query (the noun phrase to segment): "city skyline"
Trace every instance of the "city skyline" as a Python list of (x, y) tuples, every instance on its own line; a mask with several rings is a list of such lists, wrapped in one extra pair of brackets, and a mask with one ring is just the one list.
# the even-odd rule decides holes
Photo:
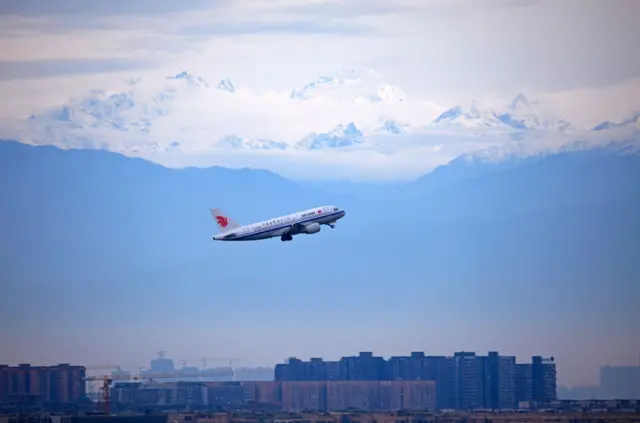
[[(0, 364), (0, 371), (20, 371), (29, 373), (32, 380), (38, 379), (33, 372), (69, 372), (77, 377), (86, 378), (86, 391), (90, 398), (101, 396), (102, 378), (111, 377), (115, 384), (126, 384), (130, 381), (137, 383), (157, 383), (170, 384), (179, 381), (190, 383), (198, 381), (208, 383), (215, 381), (262, 382), (301, 382), (349, 380), (349, 363), (369, 357), (373, 360), (384, 360), (384, 367), (369, 366), (369, 371), (382, 372), (377, 375), (356, 373), (357, 380), (430, 380), (436, 382), (436, 391), (447, 391), (447, 388), (439, 388), (439, 384), (447, 384), (446, 380), (437, 381), (444, 375), (435, 367), (431, 368), (436, 362), (469, 356), (481, 361), (484, 372), (490, 371), (491, 354), (496, 354), (497, 359), (508, 365), (510, 359), (516, 373), (520, 373), (531, 364), (523, 363), (514, 357), (505, 356), (489, 351), (486, 357), (473, 352), (457, 352), (447, 356), (430, 356), (422, 352), (413, 352), (407, 355), (384, 358), (365, 352), (343, 357), (338, 361), (326, 360), (317, 357), (303, 360), (292, 357), (273, 367), (235, 367), (230, 379), (226, 373), (214, 373), (225, 368), (216, 366), (201, 369), (183, 364), (182, 368), (174, 368), (172, 359), (163, 355), (151, 361), (149, 366), (140, 366), (130, 371), (117, 365), (97, 366), (74, 364), (53, 364), (47, 365), (25, 364), (13, 365), (5, 363)], [(600, 379), (597, 385), (568, 387), (557, 383), (557, 373), (555, 360), (533, 356), (532, 362), (548, 363), (552, 365), (555, 390), (558, 400), (585, 400), (640, 399), (640, 365), (630, 366), (617, 366), (605, 365), (600, 367)], [(521, 376), (508, 372), (505, 367), (501, 372), (515, 378), (515, 394), (522, 402), (524, 395)], [(16, 389), (24, 389), (30, 385), (13, 386), (15, 379), (7, 385), (1, 373), (0, 382), (4, 381), (4, 391), (0, 388), (0, 398)], [(62, 392), (57, 394), (50, 390), (51, 394), (66, 398), (71, 394)], [(497, 390), (509, 389), (508, 385)], [(193, 372), (200, 371), (199, 375)]]
[[(488, 352), (485, 357), (471, 352), (456, 352), (450, 357), (429, 356), (419, 352), (413, 352), (408, 356), (383, 359), (370, 352), (361, 352), (333, 362), (315, 358), (307, 362), (292, 358), (285, 364), (276, 365), (273, 382), (246, 382), (256, 385), (258, 396), (277, 393), (269, 403), (274, 406), (279, 404), (287, 411), (359, 409), (484, 409), (505, 410), (518, 408), (519, 404), (550, 405), (556, 401), (557, 375), (554, 360), (535, 356), (527, 363), (517, 363), (515, 357), (501, 356), (496, 352)], [(172, 361), (162, 356), (151, 361), (150, 371), (135, 375), (118, 371), (96, 376), (88, 375), (84, 367), (64, 365), (42, 368), (25, 365), (0, 368), (0, 385), (6, 386), (0, 393), (0, 403), (10, 403), (13, 398), (24, 396), (50, 403), (58, 401), (69, 403), (81, 400), (85, 395), (84, 382), (96, 381), (107, 384), (104, 388), (105, 408), (110, 406), (106, 398), (111, 398), (116, 407), (140, 402), (161, 405), (164, 401), (145, 394), (154, 389), (160, 395), (175, 383), (177, 392), (193, 392), (184, 396), (194, 398), (193, 405), (204, 405), (212, 399), (219, 399), (225, 387), (236, 389), (232, 403), (245, 403), (247, 395), (244, 390), (245, 383), (236, 383), (233, 377), (216, 379), (223, 382), (214, 382), (203, 374), (198, 380), (188, 377), (180, 378), (175, 370)], [(362, 390), (360, 394), (354, 393), (353, 388)], [(183, 394), (176, 393), (177, 402)], [(214, 392), (221, 383), (220, 393)], [(62, 378), (52, 376), (62, 374)]]

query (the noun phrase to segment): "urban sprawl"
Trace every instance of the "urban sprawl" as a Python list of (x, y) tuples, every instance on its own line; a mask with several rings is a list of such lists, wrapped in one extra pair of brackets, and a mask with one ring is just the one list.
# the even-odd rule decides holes
[[(60, 364), (54, 366), (0, 365), (0, 410), (4, 413), (90, 413), (113, 414), (161, 412), (165, 413), (206, 412), (290, 413), (403, 412), (508, 412), (535, 410), (584, 409), (587, 405), (578, 401), (558, 401), (556, 391), (556, 365), (554, 359), (535, 356), (527, 363), (517, 363), (514, 356), (501, 356), (495, 351), (483, 356), (470, 352), (458, 352), (450, 356), (429, 356), (417, 351), (406, 356), (386, 359), (363, 351), (356, 356), (344, 357), (337, 361), (327, 361), (315, 357), (308, 361), (292, 358), (275, 366), (273, 381), (233, 381), (233, 372), (220, 371), (207, 374), (196, 370), (189, 375), (177, 374), (171, 359), (163, 358), (152, 360), (150, 369), (140, 374), (132, 374), (119, 369), (100, 372), (91, 366)], [(590, 408), (634, 410), (638, 408), (637, 400), (591, 403)], [(92, 382), (102, 387), (96, 392), (89, 391), (87, 387)]]

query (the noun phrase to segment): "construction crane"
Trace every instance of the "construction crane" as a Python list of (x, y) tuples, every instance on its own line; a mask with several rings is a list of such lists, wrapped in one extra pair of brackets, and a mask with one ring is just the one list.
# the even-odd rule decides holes
[[(105, 412), (108, 416), (109, 412), (109, 386), (112, 381), (112, 376), (85, 376), (82, 380), (84, 383), (96, 381), (101, 381), (102, 385), (99, 393), (102, 398), (105, 405)], [(120, 371), (121, 369), (119, 365), (96, 365), (92, 366), (85, 366), (85, 371), (100, 370), (107, 370)]]
[[(223, 376), (233, 376), (234, 374), (233, 370), (229, 371), (222, 370), (213, 374), (209, 373), (199, 372), (192, 375), (183, 375), (178, 372), (166, 374), (156, 374), (152, 373), (146, 374), (134, 374), (130, 376), (130, 381), (152, 381), (156, 379), (176, 379), (198, 377)], [(110, 415), (110, 390), (114, 379), (112, 375), (101, 375), (99, 376), (86, 376), (83, 380), (86, 382), (93, 382), (98, 381), (102, 382), (102, 386), (100, 389), (100, 395), (104, 408), (105, 415)], [(102, 368), (114, 368), (114, 366), (99, 366)], [(121, 371), (120, 366), (115, 366), (116, 370)]]

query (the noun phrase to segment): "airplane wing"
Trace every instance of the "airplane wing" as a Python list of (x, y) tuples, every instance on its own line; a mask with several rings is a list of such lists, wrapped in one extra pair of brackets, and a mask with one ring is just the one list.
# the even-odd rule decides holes
[(292, 225), (289, 228), (288, 232), (292, 235), (298, 234), (301, 233), (302, 228), (304, 228), (305, 224), (301, 223), (296, 223)]

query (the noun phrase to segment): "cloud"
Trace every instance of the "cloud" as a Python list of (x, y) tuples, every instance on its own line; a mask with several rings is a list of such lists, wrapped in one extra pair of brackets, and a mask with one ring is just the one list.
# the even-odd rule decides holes
[(0, 80), (26, 79), (57, 76), (63, 76), (83, 74), (93, 74), (118, 71), (129, 71), (141, 69), (147, 69), (153, 67), (152, 63), (143, 61), (114, 59), (73, 59), (69, 60), (44, 60), (22, 61), (0, 61)]
[(389, 14), (414, 10), (418, 4), (414, 2), (401, 1), (395, 2), (389, 2), (377, 0), (354, 0), (345, 2), (337, 1), (288, 1), (266, 3), (260, 2), (253, 3), (249, 2), (245, 3), (244, 7), (250, 10), (270, 11), (282, 15), (291, 15), (313, 17), (324, 19), (341, 18), (356, 18), (367, 16), (387, 15)]
[[(183, 0), (179, 1), (163, 0), (115, 0), (108, 2), (89, 2), (81, 0), (56, 0), (44, 2), (37, 0), (4, 0), (0, 5), (0, 14), (9, 14), (27, 16), (60, 15), (68, 14), (73, 15), (100, 15), (98, 16), (125, 14), (160, 14), (177, 12), (196, 9), (209, 9), (213, 3), (209, 0)], [(214, 4), (227, 3), (226, 1), (217, 0)]]
[(348, 36), (353, 34), (362, 35), (372, 32), (371, 28), (364, 25), (351, 25), (327, 22), (321, 22), (313, 20), (296, 20), (281, 23), (252, 21), (230, 23), (232, 22), (218, 22), (186, 27), (182, 28), (179, 33), (185, 35), (210, 36), (234, 36), (251, 34), (272, 33), (290, 33), (292, 32), (306, 34), (328, 34)]
[(217, 165), (235, 168), (251, 167), (271, 169), (288, 178), (300, 180), (401, 181), (415, 179), (436, 167), (446, 163), (466, 152), (483, 149), (497, 144), (496, 139), (477, 139), (464, 141), (448, 137), (435, 137), (430, 139), (426, 137), (406, 135), (394, 137), (386, 136), (379, 137), (377, 141), (385, 144), (390, 148), (386, 149), (374, 148), (370, 145), (356, 149), (313, 151), (296, 150), (286, 151), (241, 151), (227, 150), (203, 151), (196, 154), (183, 154), (179, 152), (170, 154), (154, 153), (144, 155), (145, 158), (169, 167), (197, 166), (202, 167)]
[[(91, 4), (84, 2), (58, 2), (48, 6), (33, 2), (7, 2), (6, 12), (22, 12), (22, 22), (30, 32), (17, 35), (30, 39), (29, 43), (17, 40), (15, 30), (10, 45), (5, 39), (2, 51), (11, 51), (12, 60), (110, 57), (152, 55), (167, 66), (177, 62), (225, 62), (225, 67), (242, 72), (243, 76), (229, 75), (237, 79), (253, 76), (249, 84), (266, 88), (272, 78), (252, 71), (257, 67), (269, 69), (269, 74), (284, 74), (296, 82), (306, 78), (326, 72), (321, 63), (331, 63), (332, 68), (363, 66), (373, 66), (382, 70), (393, 80), (437, 103), (449, 104), (492, 93), (532, 92), (536, 93), (615, 84), (640, 74), (640, 58), (634, 52), (640, 32), (633, 17), (640, 13), (638, 2), (623, 0), (616, 3), (568, 0), (563, 2), (493, 0), (471, 5), (464, 1), (425, 1), (405, 0), (391, 3), (379, 1), (245, 1), (214, 2), (207, 8), (203, 2), (159, 2), (141, 1)], [(38, 32), (55, 22), (57, 32), (67, 27), (66, 37), (44, 37)], [(5, 15), (1, 27), (20, 24), (16, 15)], [(294, 59), (287, 47), (289, 43), (299, 45)], [(83, 19), (60, 18), (83, 12)], [(93, 24), (102, 31), (80, 30)], [(232, 43), (220, 43), (221, 37), (233, 39)], [(136, 45), (136, 52), (130, 51), (130, 41)], [(269, 51), (268, 58), (261, 51)]]
[(595, 87), (588, 86), (580, 87), (570, 90), (554, 92), (546, 94), (540, 97), (551, 105), (553, 112), (562, 114), (571, 121), (580, 123), (587, 127), (592, 127), (606, 120), (617, 121), (627, 118), (631, 115), (640, 111), (640, 76), (617, 84)]
[[(301, 100), (291, 99), (291, 87), (285, 91), (255, 91), (239, 84), (233, 94), (216, 89), (219, 79), (209, 80), (208, 86), (193, 86), (186, 80), (168, 80), (166, 74), (143, 78), (138, 84), (120, 87), (120, 91), (109, 90), (92, 94), (86, 93), (78, 99), (60, 104), (53, 108), (58, 114), (65, 103), (74, 111), (74, 120), (91, 128), (101, 127), (93, 122), (96, 118), (99, 123), (108, 123), (115, 119), (130, 122), (148, 120), (152, 122), (150, 135), (158, 142), (185, 139), (192, 146), (210, 145), (229, 134), (259, 139), (264, 138), (279, 141), (294, 142), (312, 132), (328, 132), (337, 125), (355, 121), (362, 130), (370, 132), (381, 126), (384, 120), (394, 120), (405, 124), (420, 125), (428, 122), (443, 109), (439, 106), (414, 97), (401, 102), (393, 96), (404, 96), (368, 72), (363, 72), (357, 80), (350, 74), (337, 73), (336, 80), (342, 82), (336, 87), (329, 84), (310, 91), (311, 98)], [(133, 106), (129, 108), (121, 108), (109, 97), (115, 92), (122, 92), (130, 98)], [(372, 101), (371, 97), (380, 93), (390, 97), (387, 101)], [(172, 96), (169, 101), (157, 103), (158, 96)], [(161, 113), (153, 111), (155, 106), (161, 109)], [(91, 99), (85, 105), (82, 98)]]

